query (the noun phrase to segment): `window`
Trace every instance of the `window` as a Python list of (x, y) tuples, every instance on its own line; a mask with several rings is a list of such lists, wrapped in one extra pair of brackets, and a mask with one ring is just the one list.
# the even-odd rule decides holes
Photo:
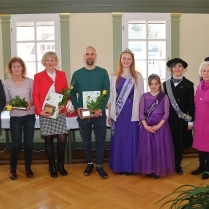
[(170, 14), (145, 14), (134, 13), (136, 14), (124, 13), (123, 18), (123, 49), (129, 48), (133, 52), (135, 56), (135, 60), (136, 68), (139, 72), (141, 72), (144, 79), (145, 87), (145, 91), (149, 90), (148, 89), (147, 79), (150, 74), (154, 73), (159, 75), (162, 82), (166, 80), (169, 76), (168, 72), (166, 70), (166, 62), (168, 57), (170, 57)]
[(60, 59), (60, 43), (59, 14), (31, 14), (27, 15), (11, 15), (11, 48), (12, 56), (17, 56), (23, 59), (26, 64), (27, 68), (27, 77), (33, 78), (35, 73), (42, 71), (43, 67), (41, 64), (41, 59), (43, 54), (47, 51), (55, 51)]

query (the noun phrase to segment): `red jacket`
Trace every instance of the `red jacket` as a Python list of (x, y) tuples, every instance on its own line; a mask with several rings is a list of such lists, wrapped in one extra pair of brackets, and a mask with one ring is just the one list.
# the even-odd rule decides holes
[[(42, 106), (49, 89), (53, 83), (53, 81), (48, 75), (46, 71), (47, 70), (42, 71), (42, 72), (35, 74), (34, 78), (33, 91), (32, 95), (36, 114), (39, 115), (42, 111)], [(57, 94), (58, 93), (63, 89), (68, 87), (68, 86), (67, 78), (65, 72), (58, 70), (56, 70), (55, 86), (55, 90)]]

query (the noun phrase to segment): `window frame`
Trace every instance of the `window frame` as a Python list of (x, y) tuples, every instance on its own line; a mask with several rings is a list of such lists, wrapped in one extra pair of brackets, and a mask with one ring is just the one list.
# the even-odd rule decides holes
[[(128, 26), (129, 22), (137, 21), (136, 22), (136, 23), (140, 21), (146, 21), (146, 23), (149, 21), (165, 21), (166, 23), (166, 35), (165, 39), (166, 43), (166, 60), (164, 61), (168, 61), (170, 59), (171, 55), (171, 20), (170, 13), (123, 13), (123, 17), (122, 22), (123, 26), (122, 41), (122, 46), (123, 50), (127, 48), (128, 48), (128, 41), (132, 39), (129, 39), (128, 36)], [(171, 75), (169, 69), (168, 71), (165, 65), (165, 78), (166, 80), (170, 78)], [(144, 78), (145, 84), (145, 91), (148, 90), (149, 90), (147, 82), (147, 78)], [(148, 74), (148, 58), (146, 58), (146, 62), (147, 76)], [(146, 36), (147, 41), (146, 43), (147, 47), (148, 45), (149, 38), (148, 40)], [(157, 39), (150, 39), (152, 41)], [(140, 39), (135, 39), (138, 40)]]
[[(61, 37), (60, 30), (60, 18), (58, 13), (55, 14), (19, 14), (11, 15), (11, 21), (10, 25), (11, 29), (11, 55), (12, 57), (17, 56), (17, 44), (20, 43), (24, 43), (24, 41), (17, 41), (17, 28), (16, 26), (18, 22), (43, 22), (47, 21), (54, 22), (54, 40), (45, 41), (48, 42), (54, 42), (55, 44), (55, 50), (54, 50), (61, 61), (61, 44), (60, 35)], [(37, 49), (37, 44), (43, 42), (43, 40), (39, 40), (35, 39), (34, 41), (26, 41), (29, 42), (35, 42), (35, 46)], [(38, 63), (41, 60), (37, 61), (36, 59), (35, 63), (36, 69), (36, 73), (40, 71), (38, 68)], [(61, 63), (60, 61), (58, 68), (62, 69), (61, 68)], [(35, 50), (35, 55), (37, 59), (37, 50)], [(36, 26), (35, 28), (35, 34), (36, 32)]]

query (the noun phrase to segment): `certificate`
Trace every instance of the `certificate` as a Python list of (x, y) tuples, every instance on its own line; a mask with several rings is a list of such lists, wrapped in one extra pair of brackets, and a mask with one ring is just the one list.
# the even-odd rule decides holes
[(93, 100), (94, 101), (96, 101), (96, 99), (99, 95), (100, 97), (101, 92), (99, 91), (84, 91), (82, 92), (83, 100), (83, 109), (80, 109), (80, 113), (81, 119), (90, 118), (93, 116), (94, 112), (93, 110), (89, 110), (87, 107), (87, 103)]
[(93, 100), (94, 102), (99, 95), (100, 97), (101, 92), (99, 91), (84, 91), (82, 92), (83, 100), (83, 108), (86, 109), (87, 109), (87, 102)]
[(50, 118), (52, 118), (57, 119), (59, 116), (59, 110), (58, 105), (60, 101), (61, 103), (63, 96), (62, 94), (59, 94), (55, 92), (50, 92), (46, 97), (43, 104), (42, 109), (48, 113), (52, 114), (51, 115)]

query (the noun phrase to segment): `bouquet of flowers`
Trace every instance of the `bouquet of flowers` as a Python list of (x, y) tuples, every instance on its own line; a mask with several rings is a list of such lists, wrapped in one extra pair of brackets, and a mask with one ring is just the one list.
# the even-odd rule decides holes
[(12, 98), (10, 101), (8, 107), (7, 105), (7, 110), (9, 110), (9, 111), (13, 109), (13, 108), (16, 109), (20, 109), (22, 108), (26, 109), (28, 105), (28, 104), (25, 100), (25, 98), (21, 99), (19, 96), (15, 96), (15, 98)]
[(62, 89), (59, 93), (63, 95), (62, 101), (58, 103), (60, 104), (57, 105), (61, 106), (62, 105), (66, 105), (70, 97), (70, 93), (73, 88), (72, 84), (71, 86), (67, 87), (69, 88)]
[(95, 100), (91, 100), (87, 101), (87, 108), (92, 111), (95, 110), (99, 109), (103, 101), (105, 100), (107, 92), (108, 91), (104, 90), (103, 90), (101, 95), (100, 93), (100, 97), (99, 95)]

